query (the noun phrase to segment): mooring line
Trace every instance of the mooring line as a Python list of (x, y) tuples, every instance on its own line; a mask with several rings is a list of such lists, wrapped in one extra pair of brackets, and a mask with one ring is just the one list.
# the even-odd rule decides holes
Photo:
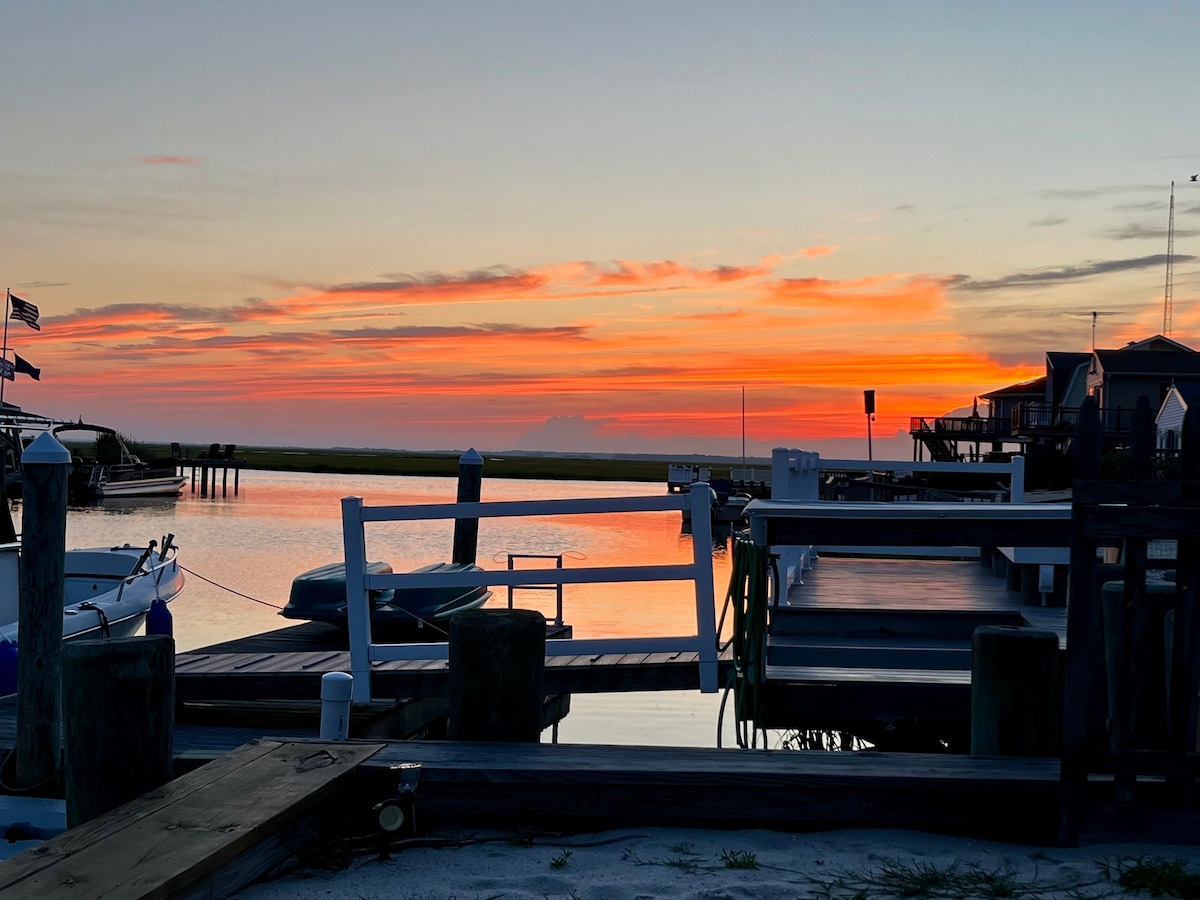
[(278, 610), (284, 609), (283, 607), (267, 602), (228, 587), (204, 576), (180, 564), (179, 568), (191, 575), (196, 577), (210, 584), (235, 595), (269, 607)]

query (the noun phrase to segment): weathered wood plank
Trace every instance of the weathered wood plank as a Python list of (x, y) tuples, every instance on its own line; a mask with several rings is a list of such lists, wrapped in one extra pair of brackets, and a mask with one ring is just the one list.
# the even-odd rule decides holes
[[(215, 776), (204, 767), (162, 789), (48, 842), (33, 867), (21, 861), (34, 850), (15, 858), (12, 872), (0, 863), (0, 889), (5, 897), (56, 898), (153, 898), (174, 896), (213, 876), (223, 883), (221, 869), (288, 824), (308, 815), (354, 773), (356, 766), (383, 748), (383, 744), (255, 744), (236, 754)], [(257, 872), (242, 871), (241, 878), (253, 877)], [(274, 864), (260, 857), (257, 866)]]

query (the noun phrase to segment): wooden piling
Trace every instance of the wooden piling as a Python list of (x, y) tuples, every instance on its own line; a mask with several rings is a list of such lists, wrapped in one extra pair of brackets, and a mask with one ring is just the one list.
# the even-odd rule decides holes
[(63, 649), (64, 752), (67, 826), (72, 829), (170, 781), (173, 776), (174, 691), (174, 640), (168, 635), (73, 641)]
[(59, 766), (61, 694), (60, 688), (65, 580), (65, 542), (68, 477), (71, 460), (69, 452), (48, 432), (38, 436), (22, 454), (23, 505), (22, 510), (22, 553), (19, 573), (19, 618), (16, 774), (17, 786), (26, 791), (55, 782)]
[(534, 610), (478, 609), (454, 615), (450, 621), (448, 646), (450, 714), (449, 738), (460, 740), (539, 742), (542, 723), (546, 629), (544, 615)]
[(1058, 752), (1060, 705), (1058, 639), (1054, 632), (1025, 627), (981, 626), (975, 630), (972, 639), (971, 715), (971, 754), (988, 756), (1052, 756)]
[[(481, 498), (481, 489), (483, 462), (481, 455), (475, 449), (470, 449), (459, 458), (459, 466), (457, 492), (457, 502), (479, 502)], [(478, 537), (478, 518), (460, 518), (455, 520), (452, 556), (452, 562), (459, 564), (474, 564), (476, 560)]]

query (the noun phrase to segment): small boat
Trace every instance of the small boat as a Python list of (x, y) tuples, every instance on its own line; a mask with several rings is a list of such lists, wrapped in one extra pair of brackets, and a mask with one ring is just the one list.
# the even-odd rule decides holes
[(118, 433), (110, 432), (120, 448), (119, 462), (108, 464), (98, 463), (92, 466), (85, 488), (86, 493), (96, 498), (178, 496), (186, 483), (186, 477), (177, 475), (173, 464), (169, 470), (153, 469), (131, 452)]
[(145, 465), (135, 455), (130, 462), (117, 465), (95, 465), (86, 485), (91, 493), (98, 499), (110, 498), (179, 496), (186, 482), (186, 477), (173, 475), (155, 475), (148, 472)]
[[(156, 540), (143, 547), (128, 545), (67, 550), (65, 556), (65, 586), (63, 610), (63, 641), (82, 638), (123, 637), (135, 634), (144, 622), (152, 604), (157, 599), (170, 603), (184, 588), (184, 581), (172, 535), (167, 535), (159, 548)], [(0, 543), (0, 640), (18, 644), (19, 578), (18, 573), (20, 542)]]
[[(428, 621), (444, 620), (456, 613), (482, 606), (492, 595), (485, 587), (466, 587), (449, 586), (438, 588), (422, 588), (370, 591), (372, 626), (410, 627)], [(293, 580), (288, 604), (279, 612), (287, 618), (324, 622), (347, 627), (346, 600), (346, 580), (344, 563), (331, 563), (303, 573)], [(468, 572), (481, 572), (482, 568), (472, 564), (436, 563), (416, 569), (412, 574)], [(394, 571), (389, 564), (377, 561), (367, 563), (367, 574), (390, 574)]]

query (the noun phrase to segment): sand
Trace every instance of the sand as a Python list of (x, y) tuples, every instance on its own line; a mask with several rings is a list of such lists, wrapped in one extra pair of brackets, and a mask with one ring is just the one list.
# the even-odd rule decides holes
[(730, 831), (666, 828), (630, 828), (595, 834), (515, 836), (492, 832), (450, 832), (427, 836), (425, 842), (441, 842), (441, 846), (408, 845), (392, 851), (386, 860), (374, 854), (357, 858), (341, 872), (302, 868), (239, 891), (239, 900), (500, 900), (639, 900), (643, 898), (832, 898), (945, 897), (1079, 898), (1131, 896), (1115, 879), (1138, 862), (1182, 862), (1188, 873), (1200, 873), (1200, 848), (1138, 844), (1116, 844), (1064, 849), (1017, 845), (896, 830), (850, 830), (800, 834), (756, 830)]

